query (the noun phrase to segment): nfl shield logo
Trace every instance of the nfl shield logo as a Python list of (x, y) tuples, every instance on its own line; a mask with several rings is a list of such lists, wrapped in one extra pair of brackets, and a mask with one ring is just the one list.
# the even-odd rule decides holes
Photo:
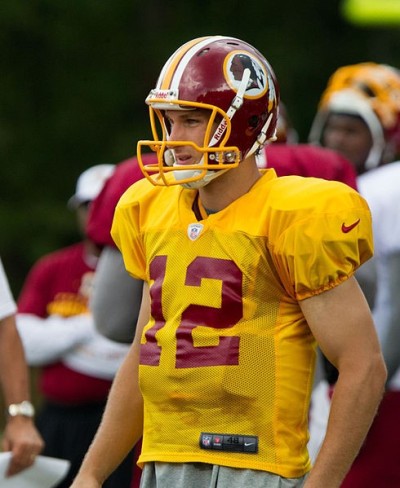
[(212, 437), (207, 435), (203, 435), (202, 440), (202, 444), (207, 447), (211, 445), (211, 441)]
[(197, 224), (190, 224), (187, 231), (189, 239), (193, 241), (197, 239), (202, 231), (204, 226), (201, 224), (195, 223)]

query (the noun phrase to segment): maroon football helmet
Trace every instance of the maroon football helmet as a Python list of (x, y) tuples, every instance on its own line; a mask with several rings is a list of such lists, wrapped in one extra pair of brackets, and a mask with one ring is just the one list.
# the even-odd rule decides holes
[[(237, 166), (244, 159), (275, 138), (278, 113), (279, 89), (274, 72), (268, 62), (261, 53), (249, 44), (236, 38), (220, 36), (209, 36), (195, 39), (183, 45), (174, 53), (163, 67), (156, 86), (147, 97), (146, 102), (149, 106), (151, 126), (154, 139), (138, 141), (137, 156), (145, 176), (155, 185), (168, 185), (181, 184), (187, 187), (201, 187), (223, 172)], [(210, 110), (210, 117), (203, 145), (199, 147), (190, 141), (168, 141), (168, 125), (164, 118), (164, 110), (186, 110), (198, 108)], [(191, 145), (203, 154), (201, 161), (195, 165), (186, 166), (177, 164), (174, 155), (174, 147)], [(144, 164), (141, 157), (143, 147), (149, 147), (157, 153), (158, 164)]]

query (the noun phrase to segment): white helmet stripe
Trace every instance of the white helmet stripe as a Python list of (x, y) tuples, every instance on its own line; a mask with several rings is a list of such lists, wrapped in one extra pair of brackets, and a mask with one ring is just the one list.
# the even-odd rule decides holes
[(184, 71), (187, 65), (190, 61), (195, 53), (196, 53), (205, 47), (209, 44), (214, 43), (218, 39), (223, 39), (223, 36), (214, 36), (216, 37), (211, 37), (202, 41), (194, 46), (190, 49), (188, 51), (183, 57), (179, 63), (171, 83), (171, 89), (178, 89), (181, 78)]

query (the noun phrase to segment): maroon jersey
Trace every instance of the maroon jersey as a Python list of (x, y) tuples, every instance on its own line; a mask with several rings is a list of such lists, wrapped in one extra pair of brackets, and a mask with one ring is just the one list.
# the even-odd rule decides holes
[(348, 160), (338, 153), (332, 150), (318, 146), (307, 144), (296, 144), (290, 145), (277, 143), (273, 143), (264, 149), (266, 156), (266, 166), (274, 168), (279, 176), (297, 175), (307, 177), (314, 177), (342, 182), (355, 189), (357, 189), (355, 169)]
[[(88, 312), (88, 302), (95, 270), (94, 265), (86, 259), (83, 243), (78, 243), (47, 255), (38, 260), (28, 275), (18, 301), (18, 312), (32, 314), (45, 318), (53, 314), (68, 317)], [(61, 404), (79, 404), (106, 400), (111, 385), (110, 381), (88, 376), (72, 370), (60, 362), (43, 367), (40, 383), (41, 392), (48, 399)]]
[[(133, 157), (118, 164), (111, 178), (108, 180), (100, 193), (91, 205), (86, 231), (90, 239), (100, 246), (115, 246), (110, 234), (111, 227), (115, 208), (118, 201), (127, 188), (144, 176), (138, 164), (136, 157)], [(157, 162), (156, 154), (149, 154), (142, 157), (146, 163)]]

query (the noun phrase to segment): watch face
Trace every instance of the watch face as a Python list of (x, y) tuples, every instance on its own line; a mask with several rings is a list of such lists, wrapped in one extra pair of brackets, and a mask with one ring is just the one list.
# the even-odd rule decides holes
[(33, 406), (30, 402), (26, 401), (21, 402), (23, 403), (9, 405), (8, 410), (9, 415), (12, 416), (16, 416), (20, 415), (29, 417), (33, 417), (35, 412)]

